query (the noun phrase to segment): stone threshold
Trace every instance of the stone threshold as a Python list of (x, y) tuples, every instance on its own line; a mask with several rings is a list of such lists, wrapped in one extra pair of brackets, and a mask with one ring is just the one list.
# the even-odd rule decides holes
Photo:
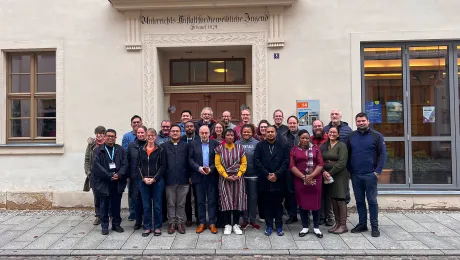
[(460, 250), (384, 250), (328, 250), (324, 249), (318, 250), (291, 250), (287, 249), (271, 250), (231, 250), (219, 249), (213, 250), (185, 249), (181, 250), (173, 249), (156, 249), (154, 250), (146, 249), (144, 250), (0, 250), (0, 256), (179, 256), (177, 255), (186, 256), (209, 255), (216, 256), (223, 255), (227, 256), (234, 255), (263, 256), (294, 255), (297, 256), (460, 256)]

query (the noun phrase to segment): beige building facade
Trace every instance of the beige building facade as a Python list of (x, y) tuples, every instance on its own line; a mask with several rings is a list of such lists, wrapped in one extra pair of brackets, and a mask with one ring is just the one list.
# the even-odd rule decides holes
[(296, 100), (320, 100), (320, 119), (328, 124), (330, 111), (335, 108), (342, 110), (343, 118), (355, 130), (354, 115), (362, 111), (370, 113), (372, 127), (384, 133), (388, 151), (387, 180), (379, 186), (379, 204), (385, 208), (460, 208), (460, 165), (457, 161), (460, 148), (459, 74), (460, 18), (457, 14), (460, 2), (453, 0), (440, 1), (330, 0), (324, 1), (302, 0), (111, 0), (36, 1), (22, 0), (0, 3), (0, 190), (0, 207), (15, 208), (91, 207), (92, 194), (82, 192), (84, 178), (83, 164), (86, 141), (97, 125), (117, 129), (120, 144), (122, 135), (130, 130), (130, 117), (136, 114), (142, 116), (145, 126), (158, 128), (162, 119), (178, 120), (182, 109), (191, 109), (195, 120), (204, 106), (211, 106), (217, 119), (224, 110), (231, 110), (234, 121), (238, 121), (240, 107), (251, 107), (254, 124), (265, 118), (271, 122), (274, 109), (283, 109), (285, 117), (296, 114)]

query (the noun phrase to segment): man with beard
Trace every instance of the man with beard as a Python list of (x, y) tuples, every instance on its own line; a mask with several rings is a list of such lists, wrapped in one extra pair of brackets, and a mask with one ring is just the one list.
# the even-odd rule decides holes
[(202, 109), (201, 114), (201, 119), (197, 122), (195, 126), (197, 136), (198, 134), (199, 136), (199, 129), (204, 125), (208, 126), (209, 129), (212, 129), (217, 121), (213, 120), (213, 111), (210, 107), (206, 107)]
[(371, 237), (380, 237), (380, 232), (378, 228), (378, 215), (377, 186), (378, 180), (386, 161), (386, 148), (382, 134), (370, 128), (368, 118), (366, 114), (362, 112), (356, 115), (355, 119), (358, 130), (353, 131), (348, 137), (347, 146), (349, 155), (348, 160), (348, 168), (351, 175), (353, 188), (359, 217), (359, 223), (350, 231), (353, 233), (358, 233), (367, 231), (367, 218), (366, 197), (368, 202), (371, 227)]
[[(297, 213), (297, 206), (293, 181), (293, 174), (289, 171), (285, 179), (287, 188), (284, 195), (284, 206), (289, 216), (288, 220), (286, 220), (285, 224), (292, 224), (298, 222)], [(285, 143), (288, 154), (293, 147), (299, 145), (298, 126), (298, 118), (295, 116), (291, 116), (287, 119), (289, 131), (286, 131), (282, 136)]]
[(171, 121), (169, 120), (163, 120), (161, 123), (161, 130), (159, 134), (156, 139), (155, 144), (159, 146), (164, 143), (170, 140), (172, 138), (170, 137)]
[(327, 133), (329, 130), (331, 126), (335, 126), (339, 132), (340, 140), (341, 141), (347, 144), (347, 140), (348, 136), (352, 131), (353, 130), (349, 127), (347, 122), (345, 122), (341, 121), (342, 117), (342, 115), (341, 111), (337, 109), (333, 109), (331, 112), (330, 116), (331, 122), (327, 125), (324, 127), (324, 131)]
[[(192, 212), (193, 212), (191, 200), (192, 191), (195, 199), (195, 217), (198, 221), (197, 204), (196, 190), (194, 186), (193, 184), (192, 186), (187, 194), (186, 202), (185, 207), (187, 221), (186, 219), (186, 226), (189, 227), (192, 225)], [(184, 126), (185, 128), (186, 134), (181, 137), (181, 142), (184, 142), (190, 145), (191, 142), (196, 139), (198, 140), (200, 138), (199, 136), (194, 133), (196, 133), (195, 128), (193, 121), (187, 121)]]
[(222, 121), (224, 124), (225, 129), (234, 129), (236, 127), (231, 121), (231, 113), (228, 111), (224, 111), (222, 114)]
[(282, 111), (283, 110), (278, 109), (274, 111), (273, 115), (274, 125), (277, 129), (277, 134), (278, 136), (282, 136), (285, 132), (289, 131), (289, 129), (286, 125), (282, 124), (284, 119), (284, 115)]
[(181, 130), (181, 136), (182, 136), (186, 135), (186, 131), (185, 126), (186, 122), (191, 121), (192, 119), (192, 112), (189, 110), (183, 110), (181, 113), (181, 123), (177, 124), (180, 126)]
[[(334, 226), (334, 214), (333, 214), (331, 201), (328, 195), (329, 194), (328, 189), (331, 186), (323, 183), (322, 186), (322, 194), (321, 203), (320, 216), (320, 220), (319, 225)], [(324, 132), (323, 122), (319, 120), (315, 120), (312, 126), (314, 135), (312, 141), (313, 144), (319, 147), (328, 140), (328, 135)]]

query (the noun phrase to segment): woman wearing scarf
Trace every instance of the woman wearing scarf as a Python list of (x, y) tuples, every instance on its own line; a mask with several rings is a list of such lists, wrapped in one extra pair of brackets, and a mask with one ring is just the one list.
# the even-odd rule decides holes
[[(247, 167), (247, 162), (243, 146), (234, 143), (235, 137), (234, 130), (228, 129), (225, 132), (225, 139), (226, 143), (218, 146), (215, 150), (215, 165), (220, 175), (218, 185), (222, 215), (223, 213), (225, 227), (224, 232), (225, 235), (231, 235), (233, 225), (233, 232), (238, 235), (242, 235), (242, 230), (241, 230), (238, 222), (242, 211), (246, 210), (247, 197), (245, 189), (245, 182), (243, 176)], [(233, 223), (231, 220), (233, 215)]]
[(299, 138), (299, 145), (292, 148), (290, 154), (290, 164), (289, 168), (294, 175), (294, 184), (297, 203), (300, 208), (300, 214), (303, 228), (298, 235), (303, 238), (309, 231), (309, 222), (308, 211), (312, 211), (314, 226), (314, 233), (318, 238), (322, 238), (323, 235), (319, 229), (320, 209), (321, 205), (322, 183), (322, 176), (321, 172), (324, 166), (324, 164), (320, 149), (316, 146), (310, 143), (310, 133), (306, 130), (300, 130), (298, 134)]

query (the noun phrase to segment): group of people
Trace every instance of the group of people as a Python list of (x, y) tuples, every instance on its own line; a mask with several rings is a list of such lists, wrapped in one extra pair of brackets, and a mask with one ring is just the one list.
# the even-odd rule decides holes
[(299, 212), (302, 225), (299, 236), (303, 237), (309, 233), (310, 214), (313, 220), (313, 233), (319, 238), (324, 237), (318, 225), (332, 226), (327, 232), (338, 234), (347, 232), (347, 204), (349, 200), (349, 181), (351, 177), (360, 223), (350, 231), (354, 233), (368, 231), (366, 199), (369, 208), (372, 237), (379, 237), (378, 220), (377, 182), (386, 160), (386, 151), (383, 135), (369, 127), (369, 121), (365, 112), (355, 115), (357, 130), (353, 131), (342, 119), (341, 111), (335, 109), (331, 111), (331, 121), (326, 126), (319, 120), (313, 122), (313, 133), (299, 129), (298, 118), (294, 116), (287, 117), (287, 125), (283, 125), (284, 117), (282, 110), (273, 111), (274, 125), (263, 119), (256, 126), (251, 123), (251, 112), (248, 108), (241, 111), (241, 122), (235, 126), (229, 111), (222, 112), (221, 121), (215, 121), (212, 108), (206, 107), (201, 111), (201, 118), (195, 123), (189, 110), (182, 111), (180, 124), (173, 124), (168, 120), (161, 121), (161, 132), (144, 126), (141, 117), (136, 115), (131, 118), (132, 131), (124, 134), (121, 147), (115, 143), (117, 131), (99, 126), (95, 129), (95, 137), (88, 140), (85, 159), (86, 180), (84, 190), (93, 190), (96, 215), (95, 225), (101, 224), (103, 236), (108, 234), (110, 221), (113, 231), (122, 232), (120, 212), (120, 205), (123, 192), (128, 185), (129, 221), (135, 221), (134, 230), (143, 228), (142, 236), (161, 235), (162, 221), (168, 221), (167, 232), (185, 234), (187, 226), (192, 226), (192, 215), (194, 210), (197, 225), (196, 233), (201, 233), (208, 229), (215, 235), (222, 226), (225, 235), (234, 233), (240, 236), (245, 228), (261, 229), (256, 221), (265, 222), (265, 233), (268, 237), (275, 231), (279, 236), (283, 236), (283, 216), (286, 209), (287, 216), (286, 224), (297, 222)]

